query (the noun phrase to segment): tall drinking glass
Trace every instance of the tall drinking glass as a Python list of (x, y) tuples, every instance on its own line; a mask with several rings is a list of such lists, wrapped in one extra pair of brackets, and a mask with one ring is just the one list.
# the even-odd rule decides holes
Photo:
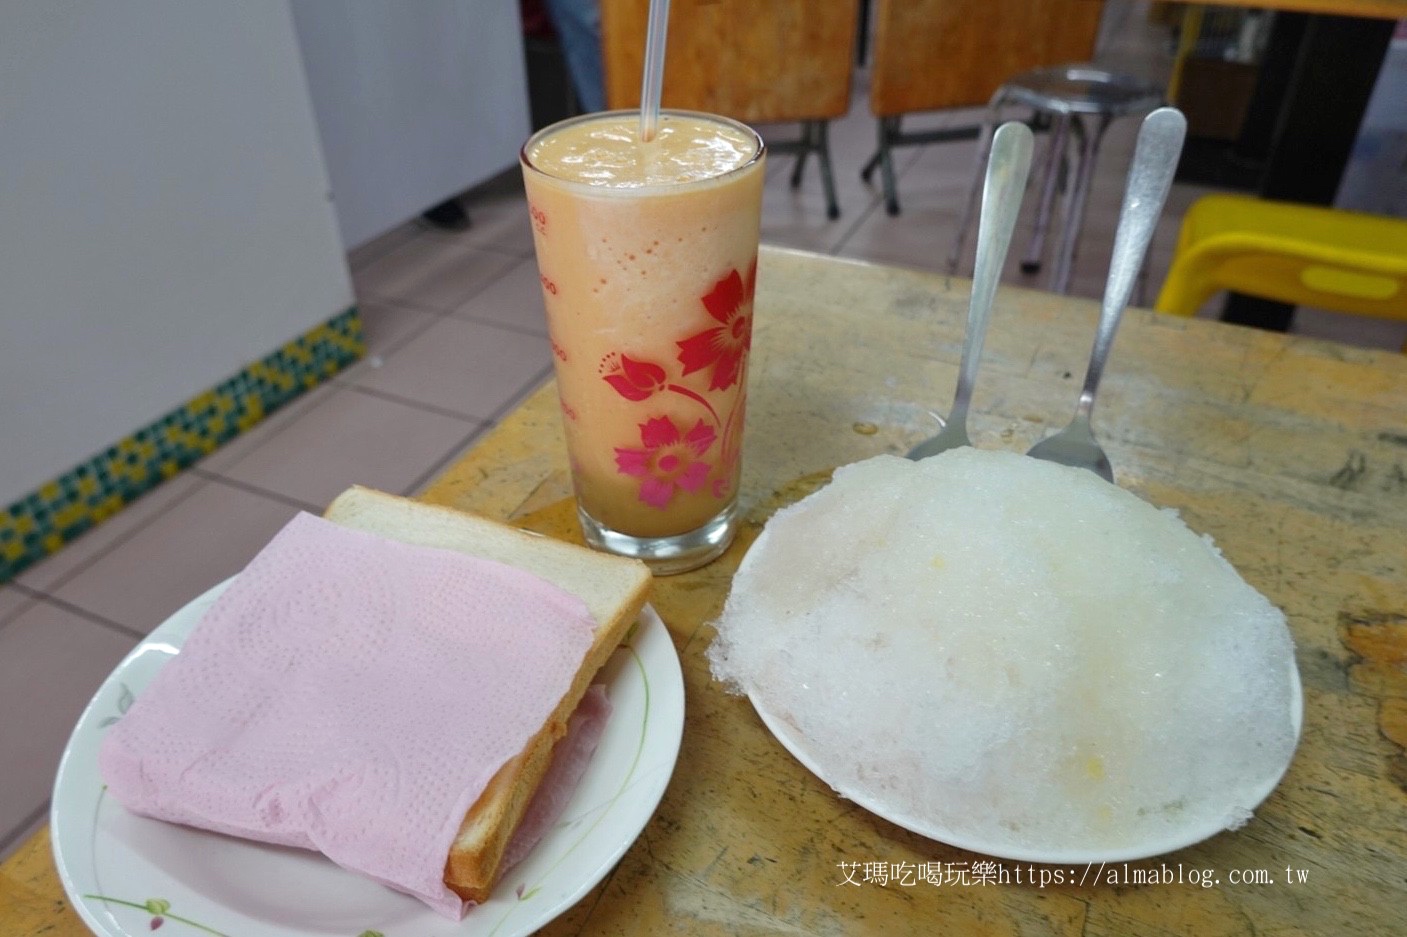
[(638, 111), (618, 111), (582, 116), (546, 128), (527, 140), (521, 158), (579, 516), (586, 541), (597, 548), (646, 560), (658, 574), (680, 572), (707, 563), (726, 548), (734, 533), (756, 266), (765, 147), (754, 130), (726, 118), (684, 111), (663, 111), (655, 140), (640, 144)]

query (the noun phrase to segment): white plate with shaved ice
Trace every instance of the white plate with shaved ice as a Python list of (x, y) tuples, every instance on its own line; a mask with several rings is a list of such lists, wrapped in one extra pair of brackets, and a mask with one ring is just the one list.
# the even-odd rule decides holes
[(1208, 538), (1194, 533), (1178, 517), (1084, 471), (1009, 453), (963, 448), (916, 462), (884, 455), (838, 469), (830, 485), (775, 514), (740, 566), (709, 654), (715, 677), (749, 697), (766, 726), (795, 757), (842, 796), (908, 830), (945, 843), (1000, 858), (1046, 863), (1125, 861), (1167, 853), (1244, 825), (1286, 772), (1300, 735), (1304, 702), (1285, 615), (1243, 579)]

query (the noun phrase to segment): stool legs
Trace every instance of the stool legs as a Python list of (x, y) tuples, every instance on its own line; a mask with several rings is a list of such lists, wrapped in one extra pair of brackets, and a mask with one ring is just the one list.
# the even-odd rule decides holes
[(828, 120), (812, 120), (802, 122), (802, 137), (800, 143), (800, 151), (796, 158), (790, 178), (790, 185), (794, 190), (800, 186), (807, 158), (812, 152), (816, 153), (827, 206), (827, 217), (832, 220), (837, 219), (840, 214), (830, 158), (828, 134)]
[(972, 221), (983, 184), (985, 166), (990, 154), (992, 140), (1005, 97), (1005, 88), (999, 88), (990, 101), (987, 112), (979, 131), (976, 160), (971, 183), (947, 262), (948, 273), (955, 273), (961, 257), (966, 235)]
[(799, 142), (800, 151), (795, 158), (792, 172), (789, 180), (790, 188), (795, 189), (800, 187), (806, 162), (814, 147), (811, 121), (803, 121), (801, 127), (802, 136)]
[(1080, 144), (1080, 153), (1075, 184), (1070, 196), (1055, 268), (1051, 282), (1051, 291), (1062, 294), (1068, 291), (1076, 249), (1099, 146), (1103, 135), (1112, 120), (1110, 115), (1098, 115), (1095, 128), (1086, 129), (1081, 118), (1072, 116), (1075, 134)]
[(817, 153), (823, 188), (827, 205), (827, 217), (831, 220), (837, 219), (840, 213), (833, 175), (829, 146), (828, 131), (829, 121), (824, 121), (815, 121)]
[(1021, 265), (1022, 273), (1035, 274), (1040, 269), (1061, 165), (1064, 159), (1070, 116), (1065, 114), (1057, 114), (1053, 116), (1047, 150), (1043, 162), (1041, 195), (1033, 233)]
[(878, 147), (876, 152), (861, 170), (861, 179), (868, 183), (876, 167), (880, 168), (887, 215), (897, 216), (900, 211), (897, 195), (897, 185), (892, 161), (891, 146), (891, 139), (898, 136), (900, 123), (900, 116), (881, 117), (877, 122)]

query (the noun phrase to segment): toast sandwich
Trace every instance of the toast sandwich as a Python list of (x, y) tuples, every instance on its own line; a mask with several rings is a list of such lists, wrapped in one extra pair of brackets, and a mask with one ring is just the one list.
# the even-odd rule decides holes
[(583, 599), (596, 625), (594, 637), (571, 686), (546, 721), (518, 755), (505, 762), (464, 817), (446, 861), (444, 879), (447, 886), (466, 901), (485, 902), (500, 874), (505, 850), (550, 765), (555, 746), (565, 733), (568, 721), (596, 675), (632, 626), (645, 601), (651, 580), (649, 569), (641, 562), (592, 551), (449, 508), (430, 505), (357, 486), (342, 493), (326, 508), (325, 519), (342, 525), (406, 543), (451, 550), (513, 566), (540, 577)]

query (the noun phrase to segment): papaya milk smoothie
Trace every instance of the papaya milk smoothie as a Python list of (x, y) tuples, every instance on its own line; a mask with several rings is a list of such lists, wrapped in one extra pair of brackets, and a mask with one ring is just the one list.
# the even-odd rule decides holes
[(765, 151), (757, 133), (731, 120), (697, 113), (664, 111), (654, 140), (640, 143), (638, 112), (591, 114), (546, 128), (527, 141), (521, 158), (578, 508), (586, 538), (595, 547), (646, 559), (659, 574), (700, 566), (721, 552), (731, 539), (737, 495)]

